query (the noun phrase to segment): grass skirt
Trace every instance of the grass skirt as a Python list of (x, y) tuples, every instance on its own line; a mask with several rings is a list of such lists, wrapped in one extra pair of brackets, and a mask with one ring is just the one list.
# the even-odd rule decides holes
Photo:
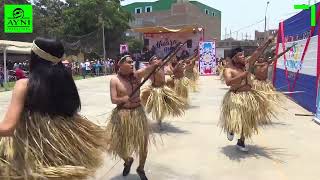
[(151, 113), (153, 119), (157, 120), (158, 121), (163, 119), (167, 116), (178, 117), (178, 116), (182, 116), (186, 107), (186, 104), (184, 99), (176, 95), (176, 94), (172, 89), (167, 86), (159, 87), (154, 87), (151, 85), (145, 87), (142, 91), (141, 96), (141, 101), (143, 106), (144, 106), (147, 113)]
[(193, 69), (189, 70), (186, 70), (185, 73), (186, 76), (189, 80), (189, 87), (193, 92), (197, 92), (198, 86), (197, 81), (199, 77), (198, 78), (198, 73)]
[(43, 177), (51, 179), (84, 179), (88, 176), (93, 174), (98, 167), (102, 164), (102, 150), (106, 148), (106, 144), (105, 131), (98, 126), (84, 118), (77, 115), (69, 118), (61, 117), (55, 117), (53, 118), (35, 113), (30, 116), (23, 112), (22, 118), (15, 130), (14, 136), (2, 138), (0, 142), (0, 175), (5, 179), (10, 179), (14, 177), (16, 179), (36, 179), (36, 177)]
[(222, 66), (218, 69), (219, 75), (219, 77), (222, 83), (224, 82), (224, 72), (225, 68)]
[(173, 89), (178, 96), (184, 98), (186, 102), (187, 101), (189, 96), (188, 90), (190, 81), (187, 77), (184, 77), (179, 79), (175, 78), (171, 78), (167, 80), (167, 86)]
[(196, 80), (199, 80), (200, 75), (199, 70), (195, 68), (194, 71), (195, 76)]
[(226, 93), (223, 99), (220, 120), (219, 124), (225, 132), (232, 132), (236, 134), (240, 134), (243, 130), (243, 136), (247, 138), (253, 136), (251, 135), (258, 132), (258, 127), (264, 125), (271, 124), (271, 117), (274, 115), (270, 108), (268, 108), (269, 103), (268, 96), (261, 92), (252, 90), (248, 92), (239, 92), (235, 93), (230, 91)]
[(282, 103), (285, 98), (285, 95), (280, 92), (278, 92), (270, 81), (262, 81), (255, 79), (254, 78), (252, 85), (252, 87), (254, 90), (261, 91), (265, 92), (269, 97), (270, 99), (274, 101), (274, 103), (279, 104), (277, 103)]
[(121, 157), (128, 157), (134, 153), (139, 155), (140, 150), (144, 150), (148, 144), (150, 128), (146, 115), (142, 106), (132, 109), (125, 109), (115, 108), (111, 114), (110, 121), (107, 126), (108, 139), (109, 145), (108, 150), (111, 154), (115, 156), (119, 155)]

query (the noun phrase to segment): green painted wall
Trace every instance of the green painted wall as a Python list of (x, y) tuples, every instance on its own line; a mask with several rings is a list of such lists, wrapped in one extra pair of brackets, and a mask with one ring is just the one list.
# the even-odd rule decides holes
[(139, 8), (140, 7), (142, 8), (142, 12), (145, 12), (145, 7), (148, 6), (152, 6), (152, 11), (161, 11), (170, 10), (172, 5), (173, 4), (177, 2), (177, 0), (158, 0), (160, 1), (150, 2), (136, 2), (122, 7), (129, 12), (134, 13), (135, 13), (135, 8)]
[(203, 13), (205, 13), (205, 9), (209, 10), (209, 15), (212, 16), (212, 12), (214, 12), (215, 16), (221, 17), (221, 11), (218, 10), (206, 5), (201, 3), (197, 1), (191, 1), (189, 2), (195, 5), (200, 9), (201, 9)]

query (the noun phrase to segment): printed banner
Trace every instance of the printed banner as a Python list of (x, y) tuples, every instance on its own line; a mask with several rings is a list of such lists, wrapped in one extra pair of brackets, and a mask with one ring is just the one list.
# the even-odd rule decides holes
[[(274, 71), (274, 85), (279, 91), (300, 92), (290, 94), (291, 98), (301, 106), (314, 113), (316, 113), (318, 104), (317, 99), (317, 83), (319, 71), (318, 65), (320, 61), (318, 54), (319, 50), (318, 21), (316, 27), (310, 26), (310, 11), (301, 11), (300, 13), (280, 23), (277, 42), (277, 52), (278, 54), (284, 51), (288, 47), (297, 44), (292, 49), (283, 56), (278, 59)], [(319, 4), (317, 4), (317, 17), (319, 17)]]
[(216, 72), (216, 51), (215, 42), (200, 42), (199, 45), (200, 60), (199, 61), (200, 75), (214, 75)]
[(320, 78), (318, 81), (318, 90), (316, 104), (317, 107), (315, 116), (314, 120), (318, 122), (319, 124), (320, 122), (320, 88), (319, 90), (320, 82)]
[(199, 40), (201, 35), (200, 33), (195, 34), (193, 33), (161, 33), (159, 34), (144, 34), (145, 41), (146, 40), (148, 40), (148, 45), (149, 50), (152, 50), (158, 57), (162, 58), (166, 56), (172, 49), (176, 44), (180, 42), (182, 43), (189, 40), (189, 41), (177, 54), (177, 56), (180, 56), (183, 50), (187, 51), (190, 55), (194, 52), (195, 49), (198, 49)]
[(129, 52), (128, 44), (120, 44), (120, 54), (122, 54), (126, 52)]

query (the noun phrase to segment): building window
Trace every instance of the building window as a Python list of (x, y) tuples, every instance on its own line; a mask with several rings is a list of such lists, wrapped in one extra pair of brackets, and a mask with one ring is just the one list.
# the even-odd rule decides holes
[(152, 6), (146, 6), (145, 8), (145, 12), (152, 12)]
[(205, 9), (205, 14), (209, 15), (207, 14), (209, 14), (209, 10), (207, 9)]
[(140, 6), (139, 8), (135, 8), (135, 14), (139, 14), (142, 13), (142, 8)]
[(135, 18), (134, 23), (134, 25), (138, 26), (143, 24), (143, 18)]
[(212, 16), (215, 16), (215, 14), (216, 13), (212, 12)]

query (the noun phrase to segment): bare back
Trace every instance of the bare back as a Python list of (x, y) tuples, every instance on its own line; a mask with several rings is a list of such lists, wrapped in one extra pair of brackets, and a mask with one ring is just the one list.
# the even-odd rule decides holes
[(184, 64), (180, 63), (178, 63), (174, 69), (173, 73), (176, 79), (177, 78), (179, 79), (184, 77), (185, 75), (185, 71)]

